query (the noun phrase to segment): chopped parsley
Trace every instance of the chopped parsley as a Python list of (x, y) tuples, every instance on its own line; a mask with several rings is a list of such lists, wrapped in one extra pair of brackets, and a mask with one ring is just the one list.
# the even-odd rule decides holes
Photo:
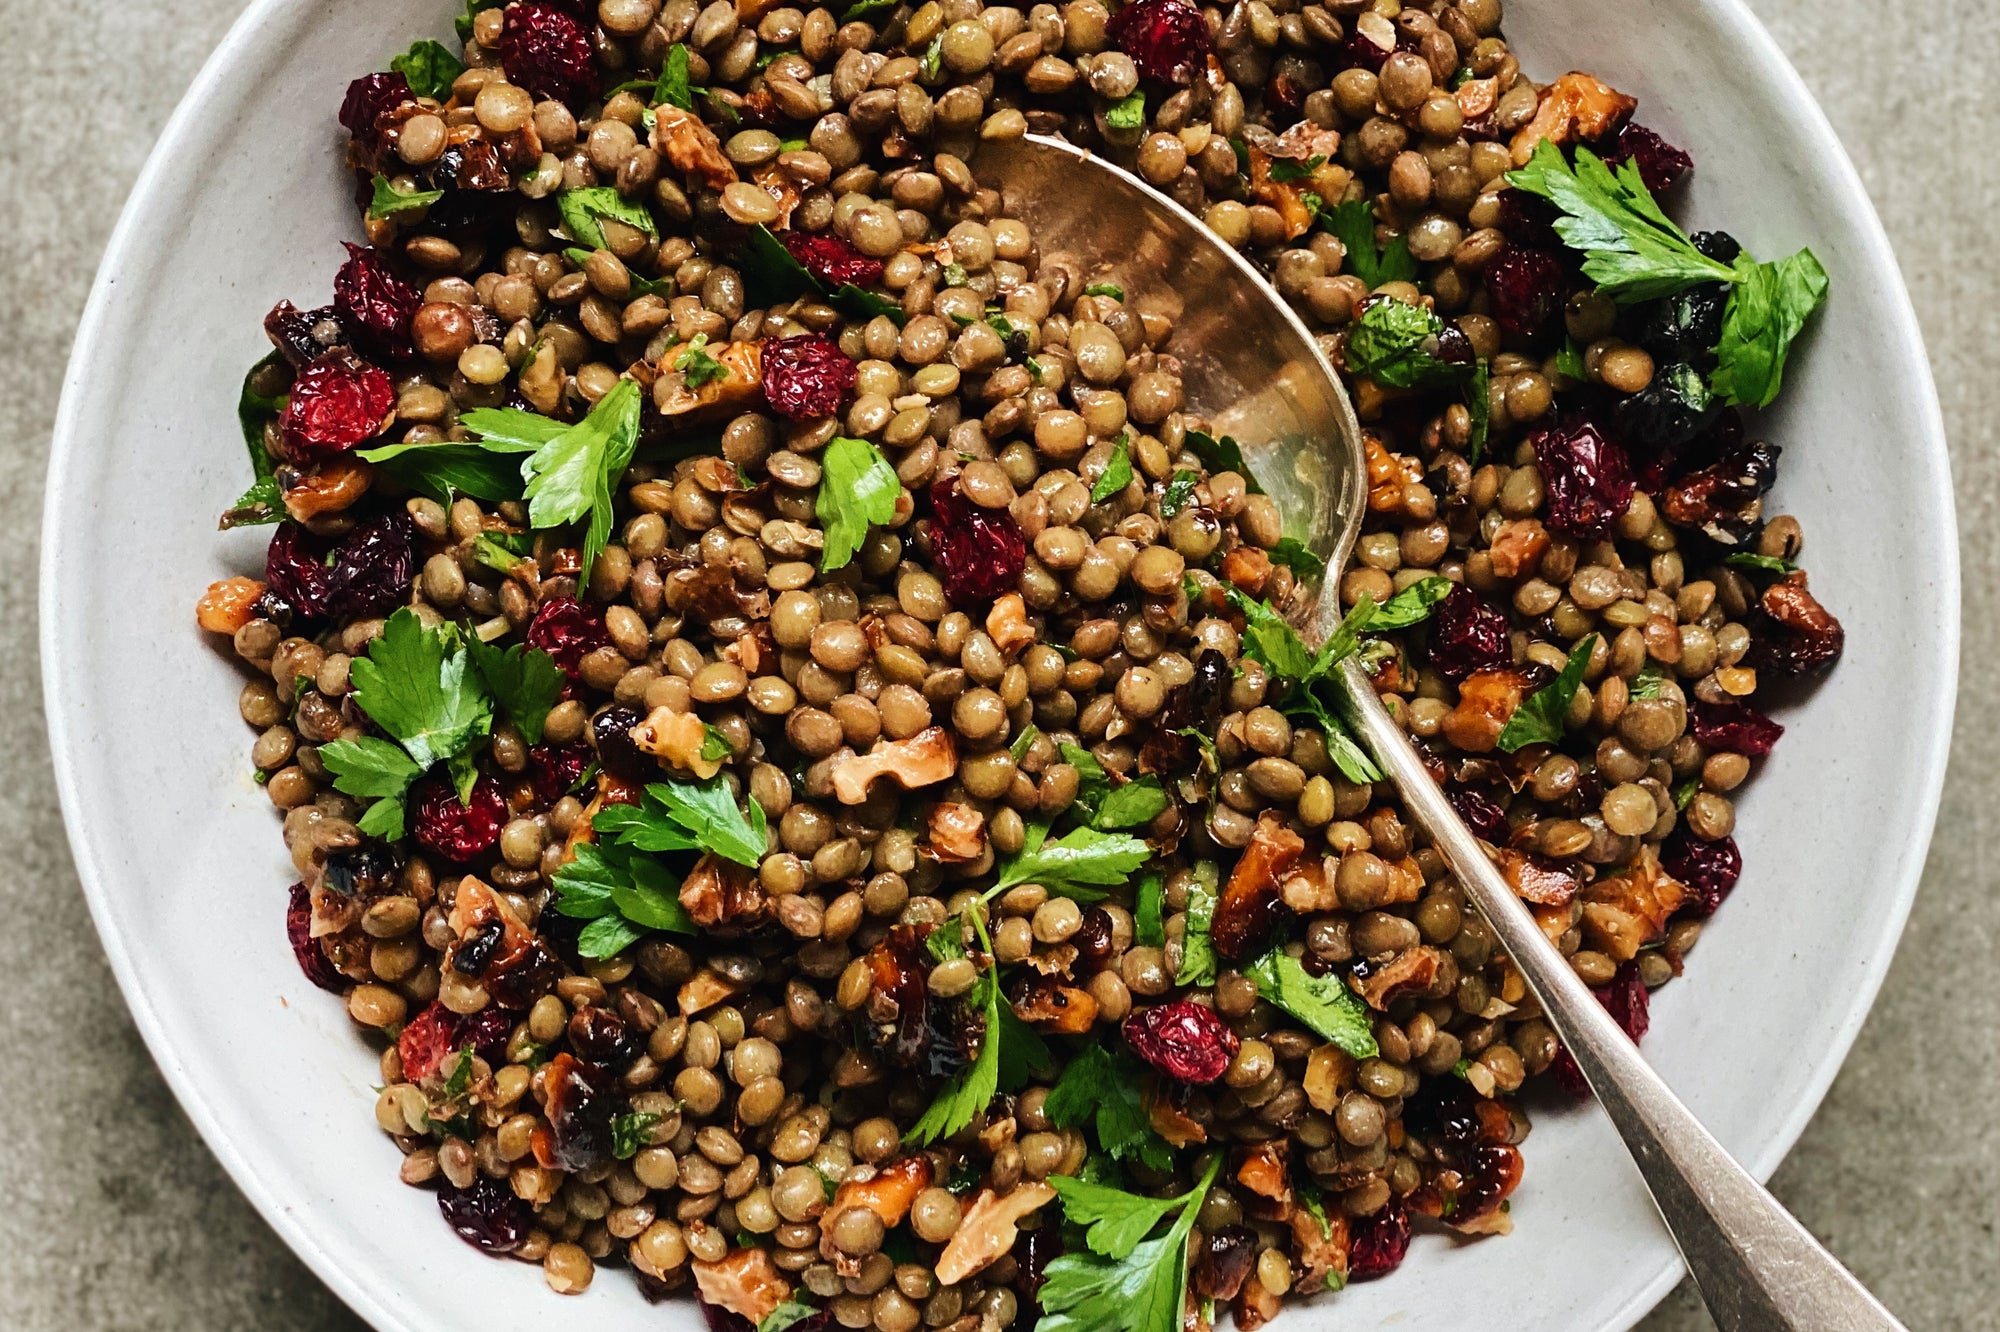
[(1225, 471), (1235, 472), (1242, 477), (1249, 492), (1256, 495), (1265, 493), (1244, 458), (1239, 442), (1232, 437), (1225, 435), (1218, 438), (1202, 431), (1189, 430), (1184, 434), (1184, 445), (1208, 470), (1211, 475)]
[(1218, 957), (1211, 935), (1213, 917), (1218, 903), (1219, 871), (1214, 861), (1198, 861), (1194, 870), (1194, 881), (1189, 888), (1187, 909), (1185, 914), (1181, 961), (1173, 981), (1177, 986), (1212, 986), (1218, 975)]
[(679, 353), (672, 362), (672, 368), (682, 374), (688, 387), (694, 389), (728, 378), (730, 372), (727, 367), (706, 351), (708, 337), (705, 333), (696, 335)]
[(1196, 488), (1200, 482), (1199, 474), (1191, 470), (1182, 469), (1173, 473), (1164, 490), (1160, 504), (1162, 518), (1171, 519), (1193, 502)]
[(1581, 683), (1598, 635), (1592, 632), (1576, 643), (1556, 679), (1523, 700), (1506, 722), (1496, 742), (1499, 749), (1511, 754), (1531, 743), (1557, 743), (1562, 737), (1571, 704)]
[(1122, 431), (1114, 443), (1112, 452), (1106, 463), (1103, 471), (1091, 490), (1091, 503), (1101, 503), (1123, 492), (1130, 484), (1133, 478), (1133, 471), (1129, 450), (1129, 436)]
[(632, 227), (655, 239), (659, 238), (657, 226), (649, 209), (643, 204), (629, 200), (614, 187), (596, 186), (561, 191), (557, 197), (557, 206), (565, 229), (570, 237), (591, 250), (608, 248), (602, 222), (608, 219)]
[(1100, 1045), (1085, 1049), (1069, 1063), (1047, 1097), (1043, 1111), (1057, 1128), (1093, 1127), (1102, 1150), (1118, 1160), (1137, 1158), (1154, 1170), (1170, 1170), (1173, 1163), (1172, 1147), (1153, 1129), (1141, 1095), (1144, 1068), (1123, 1048), (1109, 1049)]
[(1318, 211), (1319, 222), (1341, 242), (1346, 252), (1345, 267), (1373, 290), (1391, 281), (1414, 282), (1418, 276), (1417, 265), (1403, 236), (1397, 235), (1385, 246), (1378, 247), (1375, 237), (1376, 227), (1373, 206), (1368, 200), (1356, 200), (1328, 208), (1323, 206)]
[(579, 936), (577, 950), (585, 958), (600, 959), (614, 956), (653, 931), (666, 931), (688, 935), (697, 934), (694, 922), (678, 899), (679, 886), (667, 868), (657, 860), (629, 846), (583, 842), (576, 844), (574, 858), (557, 869), (551, 880), (557, 895), (552, 905), (558, 914), (587, 921)]
[(1365, 1003), (1335, 974), (1312, 976), (1297, 959), (1281, 949), (1274, 949), (1245, 968), (1243, 974), (1254, 982), (1261, 997), (1286, 1012), (1356, 1059), (1371, 1058), (1380, 1052)]
[(822, 456), (822, 478), (814, 508), (826, 535), (821, 567), (824, 574), (845, 567), (864, 544), (871, 526), (883, 526), (893, 522), (902, 487), (896, 471), (873, 444), (863, 439), (836, 436), (830, 441)]
[(1086, 286), (1082, 294), (1086, 296), (1099, 297), (1105, 297), (1122, 302), (1125, 298), (1125, 291), (1121, 285), (1110, 282), (1104, 282)]
[(465, 64), (444, 45), (436, 41), (425, 39), (413, 43), (407, 51), (391, 60), (390, 71), (402, 74), (413, 92), (419, 97), (442, 101), (450, 97), (453, 83), (464, 72)]
[[(1183, 1325), (1187, 1285), (1188, 1243), (1201, 1203), (1221, 1168), (1224, 1154), (1216, 1153), (1192, 1190), (1171, 1199), (1154, 1199), (1064, 1176), (1051, 1177), (1070, 1222), (1085, 1228), (1086, 1253), (1073, 1250), (1049, 1262), (1039, 1299), (1045, 1311), (1036, 1332), (1177, 1332)], [(1149, 1240), (1147, 1235), (1170, 1216), (1176, 1217), (1163, 1234)]]
[(1030, 882), (1040, 884), (1051, 893), (1088, 904), (1104, 899), (1107, 888), (1123, 883), (1154, 855), (1145, 841), (1123, 833), (1106, 833), (1087, 827), (1076, 829), (1051, 842), (1048, 823), (1031, 823), (1021, 850), (1001, 863), (995, 885), (984, 894), (988, 900), (1011, 887)]
[(222, 516), (219, 526), (223, 531), (236, 527), (276, 523), (285, 517), (282, 491), (275, 478), (275, 461), (265, 445), (265, 426), (283, 410), (286, 400), (284, 396), (268, 397), (256, 393), (254, 386), (257, 376), (267, 368), (281, 363), (281, 354), (273, 350), (246, 373), (239, 395), (238, 418), (253, 472), (253, 483)]
[(1346, 346), (1346, 359), (1349, 372), (1389, 388), (1443, 388), (1463, 384), (1476, 370), (1474, 363), (1441, 360), (1437, 355), (1438, 338), (1445, 328), (1443, 320), (1425, 308), (1392, 298), (1376, 298), (1367, 303), (1352, 325)]
[(407, 191), (400, 190), (382, 173), (376, 172), (372, 181), (372, 200), (367, 212), (368, 219), (376, 221), (405, 212), (426, 208), (443, 198), (444, 190), (429, 190)]
[(1126, 97), (1108, 105), (1105, 111), (1105, 124), (1113, 130), (1134, 130), (1143, 128), (1145, 121), (1145, 96), (1143, 91), (1136, 91)]

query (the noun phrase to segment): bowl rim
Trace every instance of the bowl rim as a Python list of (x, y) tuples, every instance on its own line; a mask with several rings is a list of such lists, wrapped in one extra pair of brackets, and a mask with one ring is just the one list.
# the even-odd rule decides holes
[[(39, 546), (38, 639), (51, 763), (75, 869), (111, 969), (148, 1051), (196, 1130), (243, 1195), (312, 1272), (359, 1316), (385, 1332), (427, 1332), (327, 1249), (316, 1228), (236, 1146), (206, 1090), (174, 1056), (175, 1042), (138, 975), (132, 940), (118, 930), (111, 908), (110, 880), (84, 827), (76, 731), (59, 701), (69, 659), (58, 625), (58, 522), (69, 503), (71, 459), (79, 451), (87, 369), (96, 360), (119, 301), (118, 275), (146, 257), (134, 245), (205, 105), (230, 76), (255, 35), (289, 11), (304, 11), (306, 0), (251, 0), (204, 63), (150, 149), (103, 252), (67, 363), (49, 453)], [(1741, 1160), (1759, 1180), (1767, 1179), (1801, 1136), (1837, 1076), (1885, 980), (1921, 880), (1945, 779), (1955, 711), (1961, 629), (1961, 583), (1957, 523), (1942, 412), (1907, 284), (1864, 184), (1821, 106), (1766, 28), (1741, 0), (1682, 0), (1700, 8), (1745, 48), (1771, 83), (1773, 99), (1796, 114), (1800, 131), (1852, 200), (1866, 271), (1894, 276), (1881, 293), (1904, 353), (1900, 371), (1912, 386), (1914, 479), (1943, 519), (1936, 552), (1937, 599), (1948, 612), (1939, 625), (1927, 677), (1943, 687), (1934, 729), (1924, 745), (1913, 835), (1903, 845), (1891, 894), (1876, 917), (1879, 941), (1835, 1031), (1803, 1094), (1773, 1135)], [(1612, 1315), (1605, 1332), (1629, 1328), (1671, 1290), (1686, 1270), (1674, 1255)]]

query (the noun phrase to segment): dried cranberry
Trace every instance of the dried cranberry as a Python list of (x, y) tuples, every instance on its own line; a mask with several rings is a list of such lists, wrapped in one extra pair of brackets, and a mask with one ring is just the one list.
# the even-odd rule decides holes
[(1809, 593), (1805, 572), (1796, 570), (1766, 588), (1760, 599), (1761, 615), (1752, 622), (1752, 643), (1744, 661), (1752, 668), (1778, 676), (1795, 677), (1816, 673), (1829, 667), (1844, 651), (1844, 626)]
[(1506, 190), (1498, 196), (1499, 205), (1494, 225), (1512, 244), (1535, 250), (1558, 252), (1564, 243), (1554, 228), (1554, 222), (1561, 215), (1552, 203), (1522, 190)]
[(1468, 1086), (1454, 1080), (1426, 1084), (1425, 1093), (1405, 1111), (1408, 1128), (1422, 1135), (1435, 1162), (1443, 1167), (1406, 1199), (1408, 1209), (1447, 1220), (1461, 1229), (1498, 1209), (1519, 1183), (1524, 1169), (1520, 1151), (1510, 1143), (1514, 1125), (1505, 1105), (1474, 1095)]
[(1699, 530), (1719, 545), (1734, 548), (1745, 544), (1762, 529), (1762, 498), (1775, 481), (1781, 447), (1764, 441), (1751, 441), (1738, 445), (1713, 464), (1685, 476), (1662, 492), (1660, 506), (1671, 523)]
[(470, 1045), (490, 1067), (497, 1068), (506, 1062), (506, 1048), (513, 1032), (514, 1020), (507, 1011), (496, 1005), (490, 1005), (462, 1021), (460, 1037), (462, 1045)]
[(1507, 843), (1510, 831), (1503, 806), (1485, 791), (1474, 787), (1454, 785), (1446, 789), (1447, 798), (1454, 809), (1475, 835), (1496, 846), (1503, 846)]
[(564, 745), (542, 744), (528, 749), (529, 770), (537, 798), (544, 804), (552, 805), (575, 788), (593, 759), (593, 752), (588, 745), (579, 742)]
[(502, 63), (510, 82), (542, 97), (574, 104), (596, 96), (599, 80), (590, 35), (572, 14), (561, 8), (547, 3), (516, 3), (507, 8), (499, 45)]
[(412, 1082), (421, 1082), (431, 1077), (449, 1057), (466, 1045), (460, 1016), (434, 1000), (406, 1024), (396, 1041), (405, 1079)]
[(593, 1063), (608, 1066), (616, 1066), (630, 1059), (636, 1051), (636, 1035), (617, 1012), (601, 1006), (586, 1005), (573, 1012), (568, 1025), (569, 1044), (579, 1057)]
[(1077, 948), (1077, 975), (1088, 975), (1101, 969), (1111, 956), (1115, 926), (1112, 917), (1100, 907), (1093, 906), (1084, 910), (1079, 928), (1071, 940)]
[(496, 919), (486, 922), (472, 931), (453, 948), (451, 962), (453, 970), (459, 974), (476, 979), (483, 975), (492, 962), (494, 955), (505, 935), (505, 923)]
[(311, 932), (312, 909), (310, 892), (303, 883), (296, 883), (289, 890), (286, 923), (287, 934), (301, 970), (309, 981), (319, 988), (335, 993), (342, 993), (344, 979)]
[(552, 598), (542, 603), (529, 625), (525, 635), (527, 644), (548, 654), (571, 679), (577, 678), (582, 659), (591, 652), (610, 645), (610, 636), (602, 615), (592, 612), (572, 598)]
[(550, 1165), (569, 1171), (588, 1170), (609, 1160), (612, 1146), (611, 1124), (616, 1108), (605, 1071), (584, 1063), (569, 1053), (560, 1053), (548, 1064), (545, 1079), (547, 1098), (545, 1109), (551, 1136)]
[(1606, 162), (1615, 165), (1628, 161), (1635, 162), (1647, 190), (1656, 196), (1671, 188), (1693, 169), (1693, 161), (1689, 154), (1667, 142), (1654, 131), (1635, 122), (1627, 122), (1611, 142), (1603, 157)]
[(513, 178), (497, 146), (482, 137), (448, 146), (437, 160), (418, 177), (427, 188), (446, 192), (444, 198), (430, 205), (425, 215), (426, 230), (444, 233), (462, 233), (482, 227), (511, 202), (521, 198), (513, 189)]
[(1437, 606), (1428, 630), (1428, 652), (1432, 665), (1446, 677), (1458, 682), (1481, 670), (1508, 666), (1512, 660), (1509, 623), (1505, 614), (1470, 589), (1460, 584)]
[(1588, 420), (1574, 420), (1537, 431), (1531, 438), (1547, 500), (1546, 525), (1553, 533), (1593, 541), (1610, 535), (1615, 520), (1624, 513), (1636, 488), (1625, 450)]
[(324, 862), (321, 878), (322, 887), (348, 897), (369, 897), (391, 890), (398, 871), (395, 855), (385, 843), (370, 839), (354, 846), (328, 851)]
[(1661, 868), (1687, 888), (1694, 896), (1685, 904), (1691, 913), (1705, 918), (1713, 914), (1738, 881), (1742, 870), (1742, 855), (1733, 837), (1726, 836), (1710, 841), (1697, 838), (1681, 826), (1661, 846)]
[(339, 322), (337, 308), (330, 306), (301, 311), (289, 301), (281, 301), (266, 316), (264, 327), (268, 337), (294, 369), (302, 367), (341, 343), (347, 334)]
[(591, 720), (591, 733), (599, 764), (603, 771), (624, 781), (638, 783), (646, 778), (648, 761), (629, 734), (644, 718), (635, 708), (616, 706), (604, 710)]
[(1244, 1225), (1232, 1224), (1220, 1228), (1207, 1236), (1206, 1242), (1196, 1254), (1190, 1274), (1190, 1282), (1196, 1293), (1205, 1298), (1221, 1301), (1234, 1300), (1256, 1263), (1259, 1240), (1256, 1233)]
[(1176, 1080), (1206, 1085), (1222, 1076), (1240, 1046), (1239, 1038), (1214, 1011), (1186, 999), (1149, 1008), (1128, 1018), (1123, 1028), (1126, 1039), (1141, 1057)]
[[(1627, 961), (1620, 966), (1609, 984), (1592, 992), (1626, 1034), (1636, 1043), (1645, 1035), (1650, 1025), (1649, 996), (1634, 961)], [(1589, 1096), (1589, 1085), (1571, 1054), (1565, 1049), (1560, 1049), (1550, 1069), (1558, 1084), (1579, 1098)]]
[(1160, 85), (1188, 86), (1203, 68), (1211, 45), (1206, 23), (1199, 9), (1180, 0), (1137, 0), (1119, 9), (1104, 29), (1113, 45), (1131, 57), (1142, 78)]
[[(1685, 361), (1660, 366), (1644, 390), (1621, 399), (1614, 410), (1613, 423), (1621, 442), (1645, 459), (1675, 458), (1711, 426), (1721, 410), (1701, 372)], [(1650, 466), (1642, 471), (1641, 488), (1651, 472)], [(1660, 488), (1660, 481), (1650, 487), (1654, 493)]]
[(1142, 772), (1165, 775), (1183, 773), (1195, 763), (1198, 753), (1197, 743), (1183, 732), (1192, 728), (1211, 733), (1220, 717), (1220, 703), (1233, 670), (1221, 652), (1206, 647), (1196, 657), (1192, 679), (1171, 688), (1141, 751), (1138, 764)]
[(483, 775), (473, 785), (470, 804), (462, 804), (449, 778), (434, 775), (419, 782), (412, 792), (413, 834), (422, 845), (459, 864), (472, 861), (495, 844), (507, 817), (507, 806), (498, 781)]
[(930, 531), (933, 556), (942, 574), (946, 596), (963, 608), (989, 602), (1008, 592), (1017, 590), (1025, 564), (1026, 544), (1021, 530), (1008, 510), (977, 507), (958, 491), (955, 475), (935, 483), (929, 493), (934, 516)]
[(350, 257), (334, 277), (335, 309), (358, 343), (367, 352), (396, 361), (413, 355), (410, 330), (412, 319), (423, 302), (421, 293), (395, 276), (388, 268), (385, 254), (378, 249), (343, 243)]
[(395, 404), (395, 388), (388, 374), (340, 348), (322, 355), (299, 370), (280, 420), (284, 451), (292, 460), (305, 463), (348, 451), (382, 432)]
[(378, 126), (378, 119), (405, 102), (415, 99), (404, 74), (389, 72), (365, 75), (350, 82), (338, 115), (339, 122), (363, 147), (372, 152), (381, 147), (381, 136)]
[(1707, 703), (1691, 699), (1687, 711), (1688, 733), (1710, 751), (1728, 751), (1754, 758), (1766, 756), (1784, 732), (1783, 726), (1750, 706), (1739, 702)]
[(386, 613), (407, 599), (415, 564), (414, 527), (406, 513), (394, 512), (360, 522), (337, 542), (314, 534), (290, 519), (280, 524), (267, 550), (266, 576), (272, 592), (296, 614), (310, 618), (361, 618)]
[(438, 1196), (438, 1205), (447, 1223), (461, 1239), (487, 1253), (498, 1255), (510, 1253), (520, 1246), (528, 1234), (529, 1220), (526, 1206), (503, 1180), (496, 1180), (482, 1173), (464, 1190), (445, 1184)]
[(844, 239), (832, 233), (785, 230), (774, 233), (793, 258), (815, 278), (826, 285), (836, 287), (843, 285), (869, 286), (881, 280), (884, 270), (883, 262), (865, 255)]
[(1402, 1201), (1394, 1196), (1376, 1213), (1353, 1222), (1349, 1258), (1348, 1280), (1363, 1281), (1379, 1278), (1395, 1270), (1405, 1259), (1411, 1240), (1411, 1227), (1408, 1213)]
[(857, 379), (857, 367), (832, 340), (818, 333), (768, 340), (764, 345), (762, 364), (764, 395), (771, 410), (793, 421), (830, 416), (836, 412)]
[(1494, 319), (1507, 332), (1523, 339), (1536, 339), (1549, 330), (1561, 309), (1564, 274), (1560, 260), (1551, 252), (1511, 244), (1503, 248), (1490, 260), (1484, 274)]

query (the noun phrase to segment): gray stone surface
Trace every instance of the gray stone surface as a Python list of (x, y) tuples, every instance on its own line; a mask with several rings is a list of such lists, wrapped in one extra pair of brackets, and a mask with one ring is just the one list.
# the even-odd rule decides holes
[[(0, 882), (8, 928), (0, 933), (0, 1121), (10, 1132), (0, 1164), (1, 1327), (27, 1332), (155, 1330), (357, 1332), (360, 1326), (259, 1221), (190, 1129), (131, 1028), (77, 891), (46, 767), (34, 639), (34, 564), (44, 453), (72, 329), (117, 210), (159, 126), (239, 8), (238, 1), (0, 0), (15, 129), (0, 142), (0, 304), (13, 331), (1, 386), (0, 621), (18, 626), (0, 642), (0, 710), (21, 722), (0, 777), (0, 845), (15, 847), (16, 869)], [(2000, 28), (1977, 0), (1890, 7), (1858, 0), (1753, 0), (1827, 108), (1894, 240), (1924, 328), (1952, 440), (1965, 566), (1966, 671), (1951, 773), (1922, 896), (1883, 995), (1828, 1100), (1775, 1182), (1778, 1194), (1914, 1328), (2000, 1328), (1992, 1292), (2000, 1198), (2000, 991), (1991, 978), (2000, 914), (1979, 848), (1996, 829), (1988, 800), (2000, 777), (1995, 703), (1996, 596), (2000, 389), (1992, 358), (2000, 275), (1988, 252), (2000, 189), (1984, 80), (2000, 65)], [(1711, 1325), (1685, 1286), (1645, 1323), (1646, 1332), (1683, 1332)]]

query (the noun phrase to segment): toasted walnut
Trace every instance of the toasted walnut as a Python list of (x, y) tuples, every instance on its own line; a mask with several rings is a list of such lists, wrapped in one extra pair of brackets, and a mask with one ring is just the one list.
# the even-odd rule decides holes
[(1225, 581), (1247, 595), (1260, 598), (1269, 584), (1274, 572), (1274, 566), (1269, 556), (1264, 550), (1248, 545), (1239, 545), (1228, 552), (1223, 558), (1222, 573)]
[(703, 758), (703, 751), (708, 739), (708, 729), (699, 716), (663, 705), (657, 708), (629, 732), (630, 738), (641, 751), (652, 755), (703, 780), (713, 777), (722, 769), (720, 758)]
[(1302, 914), (1335, 910), (1341, 905), (1335, 887), (1336, 861), (1329, 856), (1317, 860), (1307, 860), (1296, 867), (1283, 881), (1280, 894), (1286, 906)]
[(342, 456), (324, 461), (286, 486), (283, 493), (286, 509), (294, 519), (303, 522), (319, 515), (345, 510), (361, 498), (371, 487), (375, 468), (360, 457)]
[(741, 988), (715, 971), (705, 968), (696, 973), (680, 986), (676, 997), (682, 1015), (691, 1017), (731, 998)]
[(1538, 144), (1545, 139), (1564, 146), (1576, 140), (1595, 142), (1619, 130), (1637, 107), (1636, 99), (1621, 93), (1590, 74), (1574, 71), (1563, 75), (1544, 90), (1534, 117), (1516, 133), (1509, 146), (1516, 166), (1526, 165)]
[(986, 847), (985, 815), (972, 805), (955, 802), (942, 802), (932, 808), (929, 823), (929, 846), (938, 860), (947, 863), (963, 863), (978, 859)]
[(735, 169), (723, 151), (719, 140), (698, 115), (667, 103), (656, 108), (656, 119), (652, 139), (653, 145), (681, 174), (698, 176), (709, 188), (719, 191), (738, 179)]
[(1027, 618), (1024, 598), (1018, 593), (1009, 593), (997, 598), (986, 619), (987, 632), (1001, 652), (1010, 656), (1034, 642), (1037, 636), (1036, 631)]
[(1280, 883), (1298, 860), (1305, 847), (1303, 838), (1288, 827), (1281, 816), (1268, 812), (1260, 816), (1249, 843), (1233, 869), (1214, 913), (1211, 935), (1219, 954), (1231, 960), (1246, 957), (1269, 935), (1281, 905)]
[(705, 927), (725, 925), (740, 929), (763, 924), (770, 916), (770, 902), (752, 869), (712, 855), (704, 855), (684, 879), (679, 890), (679, 900), (697, 925)]
[[(1248, 149), (1250, 173), (1249, 195), (1254, 202), (1264, 204), (1276, 210), (1284, 222), (1287, 242), (1302, 235), (1313, 225), (1314, 214), (1304, 197), (1309, 191), (1310, 181), (1276, 181), (1271, 178), (1272, 163), (1275, 159), (1272, 153), (1253, 143)], [(1304, 163), (1290, 163), (1296, 167)]]
[(1406, 498), (1407, 486), (1423, 482), (1423, 464), (1416, 458), (1391, 452), (1378, 434), (1368, 430), (1363, 436), (1368, 477), (1369, 509), (1377, 513), (1404, 513), (1407, 507)]
[(1236, 1171), (1236, 1179), (1249, 1193), (1276, 1205), (1271, 1209), (1280, 1220), (1289, 1217), (1293, 1199), (1287, 1168), (1287, 1146), (1284, 1140), (1270, 1139), (1247, 1149)]
[(1308, 1057), (1302, 1087), (1314, 1108), (1331, 1115), (1336, 1109), (1340, 1096), (1353, 1085), (1357, 1069), (1356, 1061), (1342, 1049), (1329, 1043), (1315, 1048)]
[(1521, 577), (1537, 568), (1550, 543), (1549, 535), (1540, 519), (1526, 518), (1502, 523), (1495, 532), (1489, 546), (1489, 556), (1494, 573), (1501, 578), (1512, 579)]
[[(825, 1213), (830, 1219), (850, 1207), (863, 1207), (877, 1215), (886, 1228), (892, 1229), (903, 1222), (915, 1198), (933, 1182), (934, 1170), (930, 1158), (922, 1154), (901, 1157), (882, 1167), (869, 1179), (842, 1183)], [(835, 1254), (830, 1224), (822, 1235), (821, 1254), (831, 1260)]]
[(1303, 1208), (1295, 1211), (1290, 1219), (1297, 1267), (1301, 1268), (1294, 1282), (1295, 1288), (1317, 1291), (1327, 1284), (1328, 1275), (1347, 1276), (1351, 1239), (1348, 1218), (1339, 1208), (1327, 1208), (1324, 1221)]
[(1013, 1248), (1018, 1235), (1018, 1221), (1056, 1199), (1054, 1188), (1040, 1182), (1022, 1181), (1008, 1195), (998, 1195), (991, 1189), (982, 1189), (964, 1213), (959, 1226), (938, 1259), (935, 1270), (940, 1283), (950, 1287), (978, 1273)]
[(1575, 875), (1558, 864), (1511, 849), (1501, 849), (1496, 857), (1506, 881), (1523, 901), (1542, 906), (1565, 906), (1576, 894), (1581, 884)]
[(1354, 986), (1363, 999), (1376, 1011), (1384, 1011), (1396, 998), (1426, 990), (1437, 976), (1438, 962), (1435, 950), (1423, 947), (1409, 949), (1385, 962), (1378, 964), (1366, 959), (1356, 963), (1351, 974)]
[(662, 417), (730, 415), (760, 403), (763, 382), (761, 341), (743, 341), (708, 345), (702, 350), (720, 364), (725, 373), (696, 386), (690, 386), (682, 372), (673, 368), (677, 361), (689, 354), (689, 347), (672, 347), (663, 355), (653, 393), (655, 405)]
[(1043, 976), (1032, 979), (1021, 995), (1012, 1001), (1015, 1017), (1041, 1030), (1065, 1034), (1079, 1034), (1089, 1031), (1099, 1012), (1099, 1004), (1089, 991), (1061, 984), (1051, 977)]
[(256, 617), (255, 604), (266, 592), (266, 583), (245, 577), (234, 577), (212, 583), (197, 602), (197, 622), (202, 629), (210, 632), (233, 635)]
[(1498, 92), (1498, 80), (1494, 78), (1468, 80), (1459, 86), (1455, 95), (1461, 114), (1468, 121), (1475, 120), (1491, 111), (1497, 102)]
[(1583, 931), (1594, 947), (1621, 962), (1633, 959), (1641, 946), (1661, 937), (1670, 916), (1687, 897), (1686, 887), (1662, 869), (1656, 846), (1646, 845), (1626, 872), (1590, 884), (1583, 892)]
[(763, 1321), (790, 1296), (793, 1287), (778, 1271), (766, 1250), (758, 1247), (747, 1247), (732, 1250), (716, 1263), (696, 1261), (691, 1264), (695, 1283), (703, 1301), (748, 1320), (753, 1326)]
[(1459, 704), (1445, 717), (1441, 728), (1446, 738), (1459, 749), (1471, 753), (1486, 753), (1493, 750), (1506, 723), (1529, 691), (1529, 679), (1522, 671), (1511, 668), (1476, 671), (1461, 683)]
[(907, 791), (949, 779), (957, 769), (956, 747), (948, 730), (934, 725), (903, 741), (878, 741), (865, 756), (843, 750), (835, 755), (830, 765), (830, 779), (837, 799), (843, 804), (853, 805), (865, 802), (871, 782), (886, 775)]
[(455, 938), (443, 965), (452, 966), (458, 948), (477, 936), (489, 935), (494, 921), (500, 924), (499, 942), (488, 953), (489, 960), (479, 972), (481, 983), (495, 1000), (508, 1007), (525, 1007), (554, 977), (558, 969), (556, 960), (533, 931), (523, 924), (504, 898), (477, 877), (468, 876), (459, 883), (447, 921)]

